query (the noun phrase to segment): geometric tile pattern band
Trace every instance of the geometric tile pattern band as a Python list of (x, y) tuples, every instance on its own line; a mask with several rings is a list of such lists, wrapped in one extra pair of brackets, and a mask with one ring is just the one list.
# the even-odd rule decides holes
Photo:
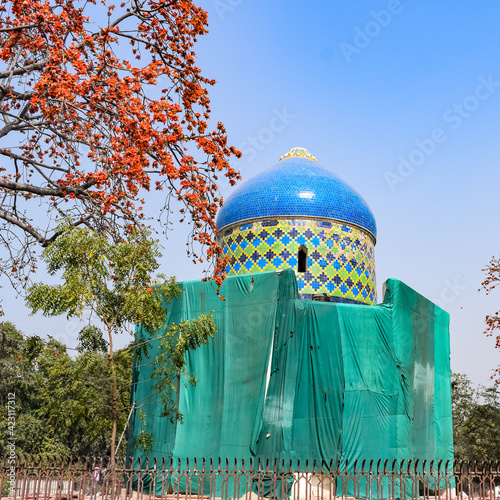
[[(226, 228), (220, 236), (219, 241), (229, 261), (226, 271), (228, 275), (235, 275), (290, 268), (296, 271), (299, 293), (304, 295), (325, 293), (330, 296), (372, 305), (376, 303), (376, 291), (374, 245), (373, 239), (368, 233), (353, 225), (331, 221), (306, 219), (270, 219), (264, 220), (249, 221)], [(298, 253), (302, 244), (307, 248), (307, 271), (298, 273)]]

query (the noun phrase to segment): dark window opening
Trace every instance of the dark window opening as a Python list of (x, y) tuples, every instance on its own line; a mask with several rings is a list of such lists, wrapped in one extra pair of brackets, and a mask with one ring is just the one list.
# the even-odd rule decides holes
[(299, 249), (298, 254), (298, 272), (302, 273), (307, 271), (307, 255), (308, 251), (306, 246), (302, 245)]

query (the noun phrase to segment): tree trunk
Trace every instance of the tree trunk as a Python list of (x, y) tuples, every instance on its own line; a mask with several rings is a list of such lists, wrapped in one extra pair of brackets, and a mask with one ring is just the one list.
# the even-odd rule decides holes
[(118, 411), (117, 408), (117, 388), (116, 373), (113, 355), (113, 347), (112, 328), (108, 326), (109, 342), (109, 359), (112, 381), (112, 419), (113, 423), (112, 428), (111, 442), (110, 459), (110, 468), (111, 500), (114, 500), (116, 492), (116, 486), (117, 482), (116, 473), (116, 465), (115, 452), (117, 428)]

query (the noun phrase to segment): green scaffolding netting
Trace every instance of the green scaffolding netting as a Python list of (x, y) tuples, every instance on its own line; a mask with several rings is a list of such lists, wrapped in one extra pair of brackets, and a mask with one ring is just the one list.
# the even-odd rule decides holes
[[(355, 460), (390, 459), (453, 460), (449, 347), (449, 317), (447, 313), (398, 280), (388, 279), (383, 304), (372, 306), (306, 301), (299, 299), (294, 271), (287, 270), (226, 278), (221, 291), (225, 301), (218, 298), (211, 282), (181, 282), (182, 296), (168, 306), (168, 323), (175, 323), (212, 312), (218, 331), (214, 339), (188, 355), (188, 368), (199, 378), (196, 386), (179, 386), (179, 410), (185, 416), (182, 424), (173, 424), (161, 416), (161, 407), (151, 379), (157, 343), (153, 345), (149, 359), (135, 362), (132, 401), (145, 413), (147, 430), (153, 434), (154, 442), (148, 457), (227, 459), (232, 463), (253, 458), (300, 461), (337, 462), (347, 467)], [(128, 454), (144, 458), (144, 454), (133, 447), (142, 427), (135, 411), (131, 420)]]

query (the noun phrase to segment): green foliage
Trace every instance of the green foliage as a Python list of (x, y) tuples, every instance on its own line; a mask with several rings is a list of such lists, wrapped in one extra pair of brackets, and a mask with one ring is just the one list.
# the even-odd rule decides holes
[(160, 339), (160, 350), (154, 363), (155, 367), (152, 376), (156, 381), (154, 387), (159, 392), (161, 401), (163, 406), (162, 415), (168, 417), (173, 423), (176, 419), (182, 422), (182, 416), (178, 411), (178, 401), (172, 401), (172, 392), (178, 392), (178, 386), (181, 375), (188, 384), (196, 385), (196, 376), (186, 370), (186, 364), (185, 355), (188, 350), (194, 350), (201, 345), (207, 343), (209, 338), (213, 338), (216, 328), (212, 316), (202, 314), (199, 318), (184, 322), (178, 325), (172, 324), (165, 335)]
[(42, 339), (35, 335), (27, 338), (24, 343), (22, 350), (23, 354), (27, 357), (28, 361), (34, 362), (39, 356), (43, 350), (44, 346)]
[(20, 348), (21, 343), (23, 342), (23, 337), (22, 335), (11, 322), (6, 321), (0, 323), (0, 356), (4, 357), (7, 352), (11, 353)]
[[(0, 413), (0, 436), (7, 436), (7, 412), (5, 411), (10, 394), (15, 394), (15, 408), (16, 416), (21, 412), (27, 411), (38, 403), (35, 391), (39, 384), (38, 378), (33, 375), (33, 364), (26, 358), (22, 356), (24, 341), (23, 335), (18, 331), (12, 323), (6, 321), (0, 323), (0, 405), (2, 409)], [(0, 439), (0, 452), (5, 452), (6, 439)]]
[[(98, 352), (87, 352), (74, 358), (69, 356), (64, 345), (52, 339), (45, 343), (36, 337), (24, 338), (11, 323), (3, 322), (0, 326), (0, 339), (5, 340), (0, 346), (0, 402), (5, 409), (8, 392), (15, 392), (16, 410), (16, 452), (24, 453), (70, 454), (80, 456), (105, 456), (109, 454), (112, 427), (111, 412), (111, 385), (102, 382), (111, 378), (108, 356)], [(129, 348), (115, 353), (118, 396), (118, 432), (122, 431), (126, 424), (129, 411), (130, 390), (132, 374), (132, 354)], [(3, 411), (0, 416), (0, 454), (5, 454), (8, 434), (6, 415)]]
[(79, 352), (89, 351), (92, 352), (107, 352), (109, 344), (106, 340), (104, 340), (102, 331), (97, 327), (93, 325), (87, 325), (80, 331), (78, 337), (79, 343), (77, 348)]
[[(188, 383), (195, 383), (195, 376), (186, 372), (185, 353), (208, 341), (216, 330), (212, 317), (204, 315), (199, 318), (166, 328), (165, 323), (167, 303), (178, 297), (181, 291), (174, 278), (167, 279), (161, 274), (155, 281), (153, 277), (158, 267), (159, 252), (157, 243), (146, 229), (137, 229), (130, 233), (125, 241), (112, 242), (107, 237), (84, 228), (69, 226), (60, 228), (61, 235), (43, 251), (42, 256), (51, 275), (61, 273), (62, 283), (58, 285), (36, 284), (29, 288), (26, 301), (34, 312), (40, 311), (47, 316), (65, 314), (69, 317), (80, 317), (87, 313), (101, 322), (109, 340), (106, 342), (100, 329), (91, 323), (79, 333), (79, 350), (85, 354), (102, 352), (108, 348), (109, 377), (111, 393), (106, 401), (111, 405), (111, 459), (113, 459), (119, 416), (117, 357), (113, 350), (113, 335), (120, 333), (131, 323), (141, 323), (140, 334), (134, 346), (138, 357), (148, 356), (148, 345), (153, 335), (160, 331), (165, 331), (161, 339), (162, 350), (155, 361), (156, 390), (160, 392), (164, 415), (174, 420), (181, 420), (177, 402), (173, 400), (172, 393), (178, 390), (177, 384), (180, 376), (184, 376)], [(53, 419), (60, 425), (71, 426), (71, 419), (62, 407), (53, 411)], [(150, 437), (145, 429), (140, 444), (147, 450), (150, 446)], [(59, 387), (61, 403), (66, 396), (63, 387)], [(99, 433), (97, 429), (86, 429), (85, 434)], [(78, 405), (72, 411), (77, 413), (83, 410)]]
[(128, 239), (115, 244), (106, 237), (84, 228), (76, 228), (70, 226), (61, 228), (62, 234), (42, 252), (42, 259), (46, 262), (49, 274), (54, 275), (61, 272), (62, 285), (35, 284), (28, 290), (27, 303), (34, 313), (40, 311), (47, 316), (66, 314), (70, 317), (79, 316), (90, 310), (114, 333), (120, 333), (124, 327), (131, 323), (142, 322), (148, 331), (154, 331), (163, 325), (165, 312), (162, 304), (163, 300), (160, 294), (153, 291), (153, 285), (157, 284), (157, 289), (168, 297), (178, 296), (179, 290), (175, 280), (159, 276), (160, 282), (156, 283), (152, 278), (158, 267), (157, 259), (161, 256), (156, 242), (145, 229), (135, 231), (129, 235)]
[(142, 427), (143, 427), (140, 432), (137, 438), (134, 446), (134, 450), (140, 449), (146, 454), (152, 449), (153, 445), (153, 438), (152, 434), (145, 430), (147, 424), (145, 415), (143, 410), (139, 408), (137, 411), (137, 415)]
[(452, 374), (452, 402), (455, 458), (459, 460), (500, 460), (500, 392), (497, 387), (474, 387), (468, 377), (463, 374)]

